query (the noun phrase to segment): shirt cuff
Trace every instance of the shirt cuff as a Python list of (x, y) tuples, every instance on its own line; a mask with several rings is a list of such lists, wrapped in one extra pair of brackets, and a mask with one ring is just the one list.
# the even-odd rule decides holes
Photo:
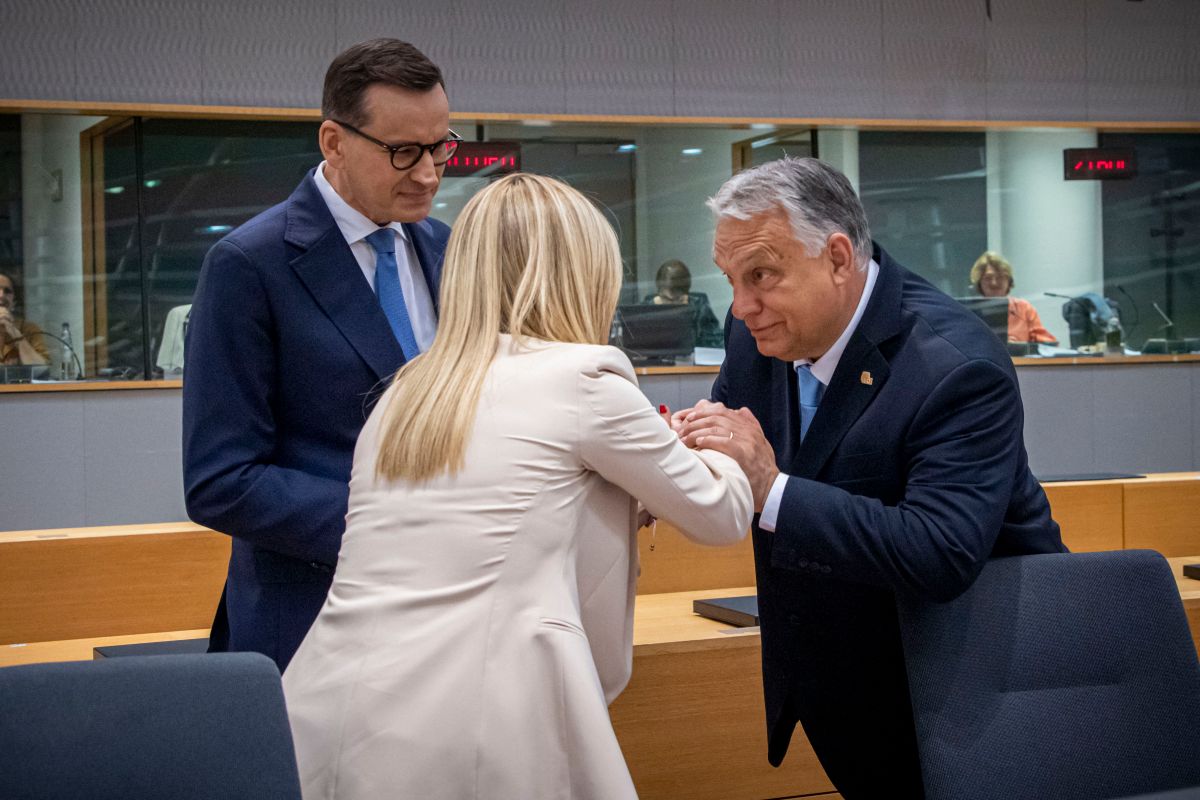
[(759, 520), (759, 528), (771, 532), (775, 531), (780, 506), (789, 476), (781, 472), (776, 478), (764, 504)]

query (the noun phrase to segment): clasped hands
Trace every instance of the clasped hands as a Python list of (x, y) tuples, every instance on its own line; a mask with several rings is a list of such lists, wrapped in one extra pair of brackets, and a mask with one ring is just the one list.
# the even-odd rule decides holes
[(722, 404), (701, 400), (694, 407), (676, 412), (667, 420), (686, 446), (693, 448), (712, 449), (734, 458), (745, 473), (751, 486), (756, 512), (760, 512), (779, 472), (773, 448), (767, 440), (758, 421), (747, 408), (732, 410)]

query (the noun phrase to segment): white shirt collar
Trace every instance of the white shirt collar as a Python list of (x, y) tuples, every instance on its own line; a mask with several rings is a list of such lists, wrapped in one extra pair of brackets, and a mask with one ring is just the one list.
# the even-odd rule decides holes
[[(346, 202), (337, 192), (324, 175), (325, 161), (315, 169), (314, 180), (320, 193), (347, 243), (354, 244), (379, 229), (378, 225)], [(391, 222), (387, 227), (392, 228), (403, 239), (407, 240), (407, 232), (400, 222)]]
[(880, 268), (873, 258), (868, 264), (866, 282), (854, 314), (840, 336), (827, 352), (815, 361), (800, 359), (793, 362), (795, 367), (806, 364), (811, 364), (811, 372), (823, 385), (828, 386), (835, 372), (841, 357), (849, 341), (860, 322), (877, 281)]

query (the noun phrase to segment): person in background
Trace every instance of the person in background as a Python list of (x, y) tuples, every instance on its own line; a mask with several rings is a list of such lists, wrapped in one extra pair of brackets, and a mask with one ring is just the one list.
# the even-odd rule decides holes
[(996, 298), (1008, 297), (1008, 340), (1012, 342), (1028, 342), (1058, 344), (1058, 340), (1045, 329), (1036, 310), (1031, 303), (1024, 299), (1009, 295), (1015, 283), (1011, 263), (994, 251), (986, 251), (976, 261), (970, 270), (970, 284), (981, 296)]
[(665, 262), (660, 266), (656, 274), (656, 293), (645, 297), (643, 302), (648, 304), (663, 305), (688, 305), (691, 310), (696, 346), (705, 347), (721, 347), (723, 343), (722, 328), (711, 307), (708, 297), (703, 293), (691, 291), (691, 274), (685, 263), (679, 260), (673, 259)]
[(351, 47), (334, 59), (326, 73), (318, 138), (324, 161), (305, 177), (287, 201), (268, 210), (228, 234), (207, 253), (201, 272), (186, 333), (187, 375), (183, 389), (183, 461), (186, 506), (191, 519), (234, 538), (228, 574), (209, 639), (211, 651), (261, 651), (283, 670), (321, 607), (330, 584), (344, 527), (354, 442), (384, 383), (432, 342), (437, 320), (438, 280), (449, 227), (428, 217), (445, 166), (459, 139), (449, 128), (449, 109), (440, 69), (408, 42), (377, 38)]
[(0, 272), (0, 365), (43, 365), (49, 362), (49, 351), (41, 328), (34, 323), (23, 319), (17, 315), (22, 306), (22, 298), (19, 294), (19, 285), (14, 273)]
[(708, 202), (717, 217), (713, 258), (734, 289), (725, 358), (708, 400), (672, 418), (685, 442), (734, 455), (747, 474), (755, 497), (754, 551), (761, 630), (768, 758), (776, 766), (783, 760), (798, 720), (835, 787), (846, 800), (923, 797), (923, 786), (897, 613), (897, 595), (942, 603), (968, 589), (990, 557), (1064, 551), (1045, 493), (1030, 470), (1023, 440), (1023, 410), (1015, 369), (1003, 343), (968, 310), (873, 246), (863, 207), (846, 176), (815, 158), (784, 158), (736, 174)]
[(697, 542), (719, 545), (743, 540), (752, 515), (750, 488), (735, 460), (710, 450), (689, 451), (641, 393), (628, 357), (605, 343), (620, 291), (621, 259), (616, 237), (602, 213), (577, 191), (551, 178), (516, 173), (489, 185), (468, 202), (451, 235), (443, 273), (443, 309), (437, 337), (426, 354), (403, 368), (370, 415), (355, 450), (345, 535), (329, 597), (282, 679), (305, 800), (576, 798), (580, 800), (631, 800), (637, 796), (606, 710), (630, 677), (637, 556), (637, 499)]

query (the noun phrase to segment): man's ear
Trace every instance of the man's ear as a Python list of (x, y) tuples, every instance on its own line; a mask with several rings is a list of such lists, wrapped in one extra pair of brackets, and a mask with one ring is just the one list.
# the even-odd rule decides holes
[(344, 158), (343, 150), (346, 139), (343, 129), (335, 123), (329, 120), (324, 120), (321, 124), (318, 131), (318, 141), (323, 157), (332, 167), (339, 169), (343, 166)]
[(827, 247), (835, 281), (841, 283), (850, 279), (858, 270), (853, 244), (845, 234), (840, 232), (834, 232), (827, 241)]

